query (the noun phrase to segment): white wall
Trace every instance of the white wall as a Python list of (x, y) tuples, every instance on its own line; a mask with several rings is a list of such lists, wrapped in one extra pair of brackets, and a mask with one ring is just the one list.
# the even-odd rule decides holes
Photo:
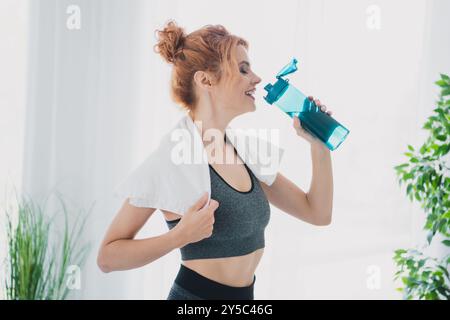
[[(3, 262), (6, 254), (5, 222), (3, 209), (14, 205), (15, 193), (14, 189), (20, 190), (22, 183), (23, 145), (24, 135), (24, 123), (26, 92), (26, 81), (28, 21), (28, 2), (24, 0), (1, 0), (0, 5), (0, 129), (0, 235), (0, 261)], [(2, 297), (2, 286), (0, 284), (0, 300)], [(4, 278), (1, 272), (0, 281)]]

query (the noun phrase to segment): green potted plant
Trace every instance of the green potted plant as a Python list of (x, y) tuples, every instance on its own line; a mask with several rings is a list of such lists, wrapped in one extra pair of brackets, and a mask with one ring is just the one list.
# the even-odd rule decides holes
[(441, 73), (441, 79), (435, 82), (441, 89), (434, 114), (430, 116), (422, 128), (429, 131), (430, 135), (422, 146), (417, 150), (412, 146), (408, 144), (408, 151), (404, 153), (409, 159), (407, 162), (394, 167), (400, 187), (403, 182), (406, 186), (406, 193), (410, 200), (419, 202), (426, 215), (426, 221), (423, 228), (426, 232), (426, 239), (425, 244), (422, 248), (404, 249), (395, 250), (394, 259), (397, 269), (393, 280), (401, 279), (403, 286), (397, 289), (403, 293), (404, 299), (450, 299), (450, 279), (449, 272), (450, 254), (438, 258), (429, 256), (424, 252), (432, 244), (433, 240), (439, 237), (448, 254), (450, 243), (450, 182), (448, 158), (450, 149), (450, 77)]
[[(60, 201), (62, 210), (50, 216), (30, 199), (16, 197), (17, 204), (14, 209), (5, 209), (6, 217), (7, 253), (3, 283), (5, 290), (5, 298), (11, 300), (58, 300), (67, 298), (70, 289), (67, 283), (69, 279), (68, 268), (72, 266), (82, 267), (90, 247), (89, 243), (81, 244), (81, 236), (87, 219), (78, 214), (73, 226), (69, 228), (68, 210), (60, 196), (56, 197)], [(55, 221), (56, 215), (62, 212), (64, 219), (64, 226), (61, 233), (56, 232)]]

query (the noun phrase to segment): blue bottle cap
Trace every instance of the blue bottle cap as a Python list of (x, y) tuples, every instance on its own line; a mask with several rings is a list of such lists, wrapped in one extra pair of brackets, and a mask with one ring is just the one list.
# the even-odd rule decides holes
[(284, 67), (282, 69), (277, 75), (276, 78), (280, 78), (284, 76), (294, 72), (298, 70), (296, 65), (298, 61), (296, 58), (293, 58), (291, 62)]
[(286, 90), (288, 87), (288, 79), (284, 80), (286, 79), (279, 78), (276, 83), (272, 85), (272, 84), (268, 83), (264, 88), (267, 92), (267, 96), (263, 98), (270, 104), (272, 104), (278, 100)]
[(282, 77), (294, 72), (298, 70), (296, 65), (298, 61), (296, 58), (293, 58), (291, 62), (282, 68), (280, 72), (276, 75), (277, 81), (274, 85), (268, 83), (264, 88), (268, 94), (264, 99), (270, 104), (272, 104), (279, 99), (282, 95), (288, 88), (288, 79), (283, 79)]

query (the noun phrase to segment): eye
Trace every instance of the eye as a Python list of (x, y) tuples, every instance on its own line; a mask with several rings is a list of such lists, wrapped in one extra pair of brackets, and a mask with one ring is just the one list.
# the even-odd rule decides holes
[(240, 72), (244, 74), (247, 74), (248, 72), (246, 70), (242, 69), (240, 69)]

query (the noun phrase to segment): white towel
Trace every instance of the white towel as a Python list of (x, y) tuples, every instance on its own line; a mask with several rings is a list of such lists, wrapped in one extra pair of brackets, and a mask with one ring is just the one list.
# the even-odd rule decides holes
[[(162, 209), (182, 215), (206, 192), (208, 192), (208, 200), (205, 206), (209, 204), (211, 197), (211, 188), (207, 154), (198, 128), (190, 116), (186, 113), (169, 132), (164, 135), (157, 148), (115, 188), (114, 195), (124, 198), (129, 198), (129, 203), (135, 206)], [(247, 134), (245, 130), (233, 129), (229, 126), (224, 130), (227, 138), (235, 148), (239, 156), (259, 180), (270, 186), (275, 180), (284, 150), (272, 143), (253, 134)]]

